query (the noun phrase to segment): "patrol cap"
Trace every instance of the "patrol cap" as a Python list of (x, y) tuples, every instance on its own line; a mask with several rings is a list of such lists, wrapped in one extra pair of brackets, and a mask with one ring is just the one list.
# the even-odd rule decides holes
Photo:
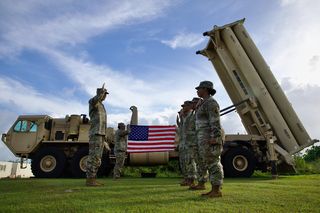
[(194, 102), (190, 101), (186, 101), (180, 106), (182, 107), (190, 105)]
[(197, 89), (203, 88), (207, 88), (209, 90), (209, 94), (213, 95), (217, 92), (216, 91), (213, 87), (213, 83), (210, 81), (203, 81), (201, 82), (200, 82), (199, 86), (195, 88), (195, 89), (199, 90)]
[(118, 128), (122, 126), (125, 126), (125, 124), (121, 122), (122, 123), (118, 123)]
[(201, 98), (195, 97), (192, 99), (193, 104), (194, 103), (198, 103), (198, 102), (200, 99)]

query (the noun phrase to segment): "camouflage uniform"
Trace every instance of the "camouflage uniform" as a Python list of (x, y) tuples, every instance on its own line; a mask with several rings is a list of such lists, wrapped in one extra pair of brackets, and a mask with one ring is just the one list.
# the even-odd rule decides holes
[(179, 146), (178, 144), (179, 150), (179, 162), (182, 175), (184, 178), (188, 178), (186, 168), (186, 146), (185, 141), (183, 135), (182, 127), (181, 125), (178, 129), (179, 139)]
[(126, 156), (127, 146), (127, 135), (130, 133), (126, 130), (124, 130), (118, 129), (115, 134), (115, 141), (114, 152), (116, 159), (116, 163), (114, 169), (114, 178), (119, 178), (121, 175), (121, 171), (123, 167)]
[(191, 179), (196, 179), (197, 177), (196, 172), (196, 164), (198, 153), (197, 143), (195, 135), (195, 119), (194, 114), (191, 110), (186, 116), (184, 119), (183, 126), (183, 140), (185, 143), (185, 160), (186, 176)]
[[(201, 168), (202, 172), (209, 170), (209, 177), (210, 181), (213, 186), (221, 186), (223, 182), (224, 175), (220, 157), (222, 152), (223, 147), (222, 132), (220, 122), (219, 105), (211, 96), (203, 101), (198, 107), (195, 114), (196, 120), (196, 130), (199, 148), (200, 158), (205, 167)], [(212, 144), (209, 142), (215, 139), (216, 143)]]
[(89, 115), (91, 120), (91, 124), (89, 132), (89, 154), (87, 162), (87, 173), (86, 171), (87, 178), (95, 178), (98, 170), (101, 164), (101, 159), (103, 152), (103, 148), (105, 139), (106, 131), (106, 125), (107, 117), (105, 108), (103, 104), (102, 105), (102, 100), (105, 92), (98, 89), (97, 95), (89, 100)]
[[(185, 158), (186, 151), (185, 146), (185, 142), (183, 139), (183, 132), (182, 128), (183, 124), (183, 110), (181, 109), (178, 113), (177, 120), (177, 124), (178, 128), (177, 129), (177, 133), (179, 137), (179, 143), (177, 147), (178, 148), (179, 162), (181, 173), (185, 180), (187, 179), (185, 163), (186, 159)], [(182, 104), (181, 106), (183, 106)]]

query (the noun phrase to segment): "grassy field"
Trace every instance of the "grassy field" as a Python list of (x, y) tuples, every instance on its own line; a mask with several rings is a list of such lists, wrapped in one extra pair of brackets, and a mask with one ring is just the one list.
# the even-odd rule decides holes
[(276, 180), (272, 180), (267, 177), (255, 177), (248, 179), (225, 179), (225, 184), (223, 188), (224, 197), (216, 199), (206, 199), (199, 196), (201, 192), (188, 191), (186, 187), (178, 186), (179, 178), (155, 178), (151, 179), (133, 178), (125, 178), (118, 181), (114, 181), (109, 178), (99, 180), (105, 184), (105, 187), (95, 188), (89, 188), (84, 186), (84, 179), (17, 179), (13, 180), (5, 179), (0, 180), (0, 212), (320, 212), (320, 175), (312, 175), (304, 176), (283, 176)]

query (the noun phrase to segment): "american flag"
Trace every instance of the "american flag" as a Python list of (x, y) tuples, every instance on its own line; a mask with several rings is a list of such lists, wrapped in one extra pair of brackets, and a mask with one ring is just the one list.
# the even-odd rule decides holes
[(176, 126), (147, 126), (135, 125), (131, 125), (131, 131), (128, 137), (128, 143), (127, 152), (135, 153), (140, 152), (162, 152), (174, 150), (175, 148), (174, 142), (175, 142)]

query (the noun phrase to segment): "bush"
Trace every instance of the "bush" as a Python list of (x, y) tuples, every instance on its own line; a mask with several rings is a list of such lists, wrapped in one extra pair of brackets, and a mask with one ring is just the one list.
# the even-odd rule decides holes
[(294, 156), (295, 165), (298, 174), (319, 174), (320, 172), (320, 159), (317, 160), (312, 162), (307, 162), (304, 158), (304, 157), (297, 155), (298, 156)]
[(303, 156), (305, 161), (308, 162), (316, 161), (316, 160), (320, 159), (320, 146), (312, 146), (311, 148), (307, 150), (305, 155)]
[(153, 166), (148, 166), (132, 167), (134, 166), (129, 167), (125, 167), (123, 171), (124, 176), (133, 177), (141, 177), (141, 173), (157, 173), (157, 177), (178, 177), (179, 175), (179, 162), (176, 160), (170, 160), (168, 164), (167, 165)]

